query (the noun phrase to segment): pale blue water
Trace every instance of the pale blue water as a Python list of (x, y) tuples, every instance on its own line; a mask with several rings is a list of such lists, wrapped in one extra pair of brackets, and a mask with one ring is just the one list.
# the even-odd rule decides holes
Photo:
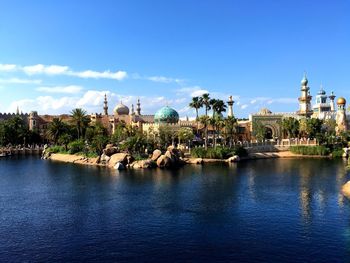
[(244, 162), (230, 166), (222, 165), (186, 166), (175, 171), (159, 170), (143, 170), (118, 172), (113, 170), (50, 162), (31, 157), (0, 159), (0, 262), (65, 262), (69, 261), (98, 262), (180, 262), (188, 261), (209, 262), (350, 262), (350, 202), (339, 193), (341, 185), (350, 178), (343, 161), (321, 159), (265, 160)]

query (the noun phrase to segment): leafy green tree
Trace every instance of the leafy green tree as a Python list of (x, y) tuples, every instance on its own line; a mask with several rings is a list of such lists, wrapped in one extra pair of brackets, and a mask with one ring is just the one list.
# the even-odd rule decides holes
[(66, 132), (64, 133), (60, 135), (59, 134), (58, 140), (57, 142), (61, 145), (63, 145), (65, 149), (65, 151), (68, 151), (68, 144), (73, 140), (73, 136), (70, 133)]
[(169, 145), (173, 144), (176, 135), (173, 130), (170, 126), (165, 125), (159, 127), (159, 132), (158, 137), (159, 141), (159, 145), (162, 149), (166, 149)]
[(299, 121), (299, 137), (307, 137), (308, 135), (308, 130), (307, 119), (305, 118), (301, 119)]
[(72, 119), (72, 121), (76, 128), (77, 132), (78, 139), (79, 139), (83, 136), (86, 129), (87, 128), (90, 121), (89, 117), (87, 115), (86, 111), (80, 108), (76, 108), (71, 111)]
[(186, 141), (192, 140), (194, 136), (193, 131), (191, 128), (185, 127), (183, 127), (179, 129), (177, 133), (178, 138), (179, 142), (180, 145), (181, 143), (181, 141), (188, 142)]
[(29, 131), (28, 126), (21, 117), (17, 116), (15, 116), (7, 120), (1, 122), (0, 131), (0, 140), (2, 145), (9, 145), (7, 144), (16, 145), (29, 143), (31, 138), (31, 134)]
[(91, 150), (98, 155), (101, 155), (103, 150), (108, 142), (109, 138), (108, 137), (108, 133), (105, 127), (100, 123), (95, 123), (94, 125), (90, 126), (86, 129), (85, 136), (85, 138), (89, 145)]
[(323, 125), (323, 121), (317, 118), (309, 118), (311, 119), (307, 119), (307, 129), (308, 137), (311, 139), (316, 138), (316, 135), (321, 133), (322, 125)]
[(283, 119), (281, 124), (282, 130), (283, 132), (287, 134), (288, 138), (295, 137), (297, 137), (299, 132), (299, 121), (296, 119), (292, 117), (288, 117)]
[(111, 138), (111, 141), (116, 144), (118, 145), (120, 143), (128, 137), (126, 126), (124, 122), (120, 122), (116, 124), (114, 128), (114, 132)]
[(64, 123), (61, 119), (57, 118), (53, 118), (51, 123), (49, 123), (47, 131), (47, 137), (55, 144), (57, 144), (59, 137), (63, 135), (65, 133), (67, 133), (68, 129), (67, 124)]
[(255, 138), (259, 141), (263, 141), (263, 140), (265, 137), (266, 130), (264, 125), (259, 121), (253, 121), (252, 125), (253, 127), (253, 131), (252, 133)]

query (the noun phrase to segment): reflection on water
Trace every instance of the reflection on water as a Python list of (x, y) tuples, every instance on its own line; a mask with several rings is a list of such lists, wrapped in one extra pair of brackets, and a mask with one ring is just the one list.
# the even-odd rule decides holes
[(0, 261), (187, 261), (200, 261), (279, 262), (340, 262), (349, 261), (350, 241), (350, 202), (339, 193), (341, 185), (350, 178), (342, 160), (314, 159), (299, 159), (261, 160), (229, 164), (186, 166), (176, 170), (143, 170), (121, 171), (50, 162), (34, 158), (9, 158), (0, 160)]

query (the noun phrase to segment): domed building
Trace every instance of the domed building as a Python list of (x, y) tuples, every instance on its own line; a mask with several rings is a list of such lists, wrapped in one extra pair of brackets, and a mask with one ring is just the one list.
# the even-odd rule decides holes
[(154, 122), (157, 123), (163, 123), (174, 124), (178, 123), (179, 119), (179, 115), (177, 111), (172, 108), (168, 106), (164, 106), (166, 107), (163, 107), (156, 112), (154, 116)]
[(121, 102), (114, 108), (114, 114), (120, 116), (125, 115), (129, 115), (129, 108)]
[(337, 101), (338, 111), (337, 109), (336, 121), (337, 125), (336, 130), (338, 134), (340, 133), (348, 130), (348, 125), (346, 113), (346, 102), (345, 98), (341, 97), (339, 97)]

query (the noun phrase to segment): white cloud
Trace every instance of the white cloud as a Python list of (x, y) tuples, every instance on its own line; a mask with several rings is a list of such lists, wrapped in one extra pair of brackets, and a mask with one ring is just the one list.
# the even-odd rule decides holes
[(16, 69), (16, 65), (14, 64), (0, 64), (0, 71), (12, 71)]
[(127, 72), (123, 71), (117, 71), (113, 72), (109, 70), (101, 71), (103, 72), (91, 70), (79, 71), (74, 71), (67, 66), (55, 65), (47, 65), (39, 64), (26, 66), (22, 66), (11, 64), (0, 64), (0, 71), (19, 71), (23, 72), (29, 76), (34, 75), (42, 74), (47, 75), (59, 75), (72, 76), (82, 78), (88, 78), (101, 79), (99, 78), (107, 79), (124, 80), (127, 76)]
[(248, 106), (248, 104), (243, 104), (243, 106), (242, 104), (240, 108), (242, 109), (246, 109)]
[(147, 77), (147, 79), (154, 82), (169, 83), (175, 82), (176, 83), (180, 83), (184, 81), (184, 80), (179, 79), (175, 78), (171, 78), (162, 76), (154, 76), (150, 77)]
[(194, 97), (201, 96), (206, 93), (209, 93), (209, 91), (201, 88), (202, 87), (196, 86), (192, 86), (194, 87), (186, 87), (175, 90), (178, 95), (186, 95), (190, 97)]
[(57, 114), (66, 113), (70, 111), (71, 109), (75, 108), (75, 99), (70, 97), (54, 98), (50, 96), (40, 96), (34, 99), (24, 99), (15, 101), (11, 103), (8, 109), (9, 112), (15, 112), (17, 105), (22, 112), (38, 111), (40, 115), (41, 114)]
[(38, 87), (36, 90), (40, 92), (55, 93), (62, 93), (73, 94), (78, 93), (83, 90), (83, 87), (75, 85), (70, 85), (68, 86), (62, 86), (44, 87)]
[(250, 103), (253, 104), (271, 104), (275, 103), (284, 104), (292, 104), (297, 103), (297, 99), (295, 98), (279, 98), (275, 99), (270, 97), (258, 97), (250, 100)]
[(38, 65), (26, 66), (22, 67), (23, 72), (27, 74), (28, 75), (42, 74), (53, 75), (58, 75), (67, 74), (69, 68), (68, 66), (52, 65), (48, 65), (48, 66), (41, 64), (36, 64)]
[(74, 76), (82, 78), (90, 78), (101, 79), (99, 78), (109, 79), (122, 80), (126, 78), (127, 76), (127, 72), (123, 71), (119, 71), (113, 72), (109, 71), (97, 72), (99, 71), (85, 70), (87, 71), (77, 72), (71, 72), (73, 71), (68, 72), (68, 75)]
[(11, 78), (7, 79), (0, 79), (0, 83), (11, 84), (40, 84), (42, 81), (43, 80), (33, 79), (34, 80), (30, 79), (26, 79), (14, 78)]

